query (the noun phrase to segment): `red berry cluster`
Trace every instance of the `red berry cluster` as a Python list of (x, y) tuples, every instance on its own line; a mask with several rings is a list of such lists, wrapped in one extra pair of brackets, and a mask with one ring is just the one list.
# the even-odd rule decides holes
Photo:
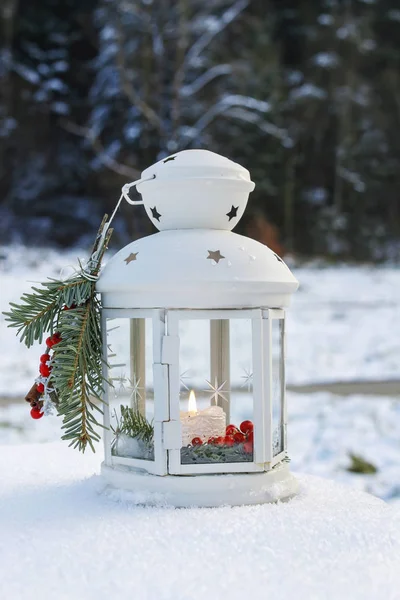
[[(62, 339), (60, 333), (56, 332), (51, 336), (46, 339), (46, 352), (40, 356), (40, 360), (39, 371), (41, 376), (45, 378), (49, 377), (51, 373), (51, 367), (48, 363), (51, 359), (49, 352), (56, 344), (60, 343)], [(32, 406), (30, 414), (33, 419), (40, 419), (43, 415), (40, 406), (35, 402)], [(36, 389), (39, 394), (43, 394), (45, 390), (45, 386), (42, 382), (36, 383)]]
[[(246, 454), (251, 454), (253, 451), (253, 423), (247, 419), (241, 423), (239, 428), (231, 424), (226, 427), (225, 437), (213, 437), (208, 439), (207, 444), (211, 445), (232, 447), (233, 445), (243, 444), (243, 449)], [(194, 437), (191, 442), (193, 446), (199, 446), (203, 445), (203, 440), (199, 437)]]

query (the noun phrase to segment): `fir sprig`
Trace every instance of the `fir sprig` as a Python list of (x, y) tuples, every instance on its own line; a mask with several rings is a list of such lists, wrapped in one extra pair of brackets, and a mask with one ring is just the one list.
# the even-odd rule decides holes
[(51, 364), (52, 370), (51, 374), (52, 382), (59, 396), (58, 412), (63, 418), (63, 427), (64, 433), (61, 439), (70, 440), (71, 445), (84, 451), (88, 443), (94, 451), (93, 442), (101, 440), (97, 429), (103, 425), (96, 419), (95, 413), (102, 414), (102, 410), (95, 401), (102, 402), (101, 394), (103, 390), (102, 359), (102, 343), (100, 325), (100, 305), (94, 293), (84, 304), (74, 309), (61, 312), (58, 324), (62, 340), (55, 348), (54, 357)]
[(11, 311), (4, 313), (11, 326), (17, 328), (17, 333), (28, 348), (36, 341), (42, 342), (44, 335), (58, 331), (62, 340), (53, 348), (54, 352), (51, 364), (50, 382), (58, 397), (57, 408), (58, 412), (63, 418), (63, 440), (69, 440), (71, 445), (83, 452), (89, 444), (94, 452), (93, 442), (100, 440), (98, 429), (103, 426), (96, 418), (96, 413), (102, 414), (102, 409), (95, 403), (102, 401), (101, 395), (103, 391), (101, 319), (100, 303), (97, 297), (95, 286), (102, 259), (112, 233), (106, 226), (107, 214), (99, 229), (88, 266), (66, 281), (52, 279), (42, 284), (41, 288), (32, 288), (33, 292), (22, 296), (22, 304), (11, 304)]
[(140, 439), (147, 443), (153, 442), (154, 432), (154, 427), (152, 423), (147, 420), (139, 411), (127, 406), (120, 405), (120, 418), (116, 430), (113, 432), (117, 435), (120, 434), (124, 434), (130, 437)]
[(14, 327), (18, 328), (17, 335), (20, 335), (20, 341), (25, 343), (28, 348), (36, 341), (42, 342), (44, 335), (48, 332), (53, 333), (57, 320), (58, 314), (63, 302), (62, 294), (60, 294), (60, 281), (51, 280), (42, 284), (43, 288), (32, 287), (33, 293), (25, 293), (21, 298), (22, 304), (10, 303), (12, 310), (9, 312), (4, 312), (6, 320), (10, 322), (9, 327)]

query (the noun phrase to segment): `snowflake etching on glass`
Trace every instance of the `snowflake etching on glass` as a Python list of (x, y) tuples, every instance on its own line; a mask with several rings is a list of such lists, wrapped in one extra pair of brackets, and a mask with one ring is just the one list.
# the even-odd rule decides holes
[(253, 372), (252, 372), (248, 369), (244, 368), (243, 370), (245, 374), (241, 376), (241, 379), (244, 379), (244, 381), (240, 387), (242, 388), (247, 387), (247, 392), (251, 392), (253, 384)]
[(225, 380), (222, 384), (218, 385), (217, 376), (214, 380), (214, 385), (208, 380), (205, 382), (209, 385), (209, 389), (202, 390), (205, 392), (211, 393), (210, 400), (212, 402), (216, 405), (218, 405), (218, 399), (222, 397), (222, 400), (228, 404), (229, 402), (224, 394), (229, 394), (230, 390), (223, 390), (224, 387), (227, 382)]

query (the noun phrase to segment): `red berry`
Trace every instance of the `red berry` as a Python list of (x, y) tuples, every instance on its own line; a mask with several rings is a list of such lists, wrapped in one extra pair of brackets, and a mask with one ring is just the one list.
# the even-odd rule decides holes
[(235, 443), (233, 436), (227, 435), (224, 439), (224, 444), (229, 447), (233, 446)]
[(52, 335), (52, 336), (47, 338), (46, 341), (46, 345), (50, 348), (57, 344), (62, 340), (61, 336), (59, 332), (57, 332)]
[(221, 436), (215, 438), (213, 443), (218, 446), (223, 446), (224, 444), (225, 438)]
[(57, 332), (52, 336), (53, 344), (54, 345), (55, 345), (62, 341), (62, 340), (61, 336), (59, 332)]
[(202, 445), (203, 442), (202, 441), (200, 437), (197, 437), (193, 438), (191, 443), (192, 443), (193, 446), (198, 446)]
[(232, 435), (234, 435), (238, 430), (236, 426), (231, 424), (226, 427), (226, 434), (227, 436)]
[(47, 353), (40, 355), (40, 361), (41, 363), (45, 363), (50, 360), (50, 355)]
[(41, 412), (39, 408), (32, 408), (30, 412), (32, 418), (35, 419), (39, 419), (43, 417), (44, 416), (42, 412)]
[(253, 431), (251, 431), (247, 433), (246, 437), (246, 441), (253, 442), (254, 436)]
[(213, 444), (215, 443), (215, 439), (217, 438), (213, 437), (210, 437), (207, 442), (209, 444)]
[(247, 454), (251, 454), (253, 451), (253, 443), (249, 441), (246, 441), (243, 445), (244, 452)]
[(45, 342), (47, 347), (51, 349), (54, 344), (52, 337), (48, 337)]
[(249, 431), (253, 431), (253, 424), (251, 421), (247, 420), (245, 421), (243, 421), (240, 425), (240, 429), (244, 434), (251, 432)]
[(39, 369), (40, 373), (43, 377), (47, 377), (50, 375), (51, 369), (49, 366), (43, 363), (41, 363)]
[(45, 388), (44, 387), (43, 383), (38, 383), (36, 387), (36, 388), (39, 393), (43, 393)]
[(65, 305), (63, 308), (63, 310), (71, 310), (76, 308), (78, 306), (75, 304), (71, 304), (71, 306), (69, 306)]
[(245, 440), (246, 439), (244, 434), (240, 432), (237, 432), (233, 437), (235, 443), (238, 444), (243, 443)]

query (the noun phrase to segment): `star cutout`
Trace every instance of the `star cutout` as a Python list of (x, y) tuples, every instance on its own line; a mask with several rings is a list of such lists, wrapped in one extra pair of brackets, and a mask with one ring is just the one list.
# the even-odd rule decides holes
[(175, 160), (176, 156), (172, 156), (170, 157), (169, 157), (163, 161), (164, 164), (169, 163), (167, 162), (171, 161)]
[(127, 266), (131, 261), (136, 261), (137, 259), (138, 252), (136, 253), (130, 253), (130, 255), (126, 258), (124, 260), (126, 263)]
[(234, 218), (237, 217), (237, 212), (239, 208), (239, 205), (238, 207), (234, 207), (232, 204), (231, 210), (225, 215), (229, 217), (229, 221)]
[(220, 252), (219, 250), (215, 251), (212, 251), (208, 250), (209, 256), (206, 258), (209, 259), (213, 260), (217, 263), (219, 263), (220, 260), (225, 258)]
[(160, 222), (160, 218), (162, 215), (157, 211), (156, 206), (155, 207), (150, 209), (152, 213), (153, 218)]

